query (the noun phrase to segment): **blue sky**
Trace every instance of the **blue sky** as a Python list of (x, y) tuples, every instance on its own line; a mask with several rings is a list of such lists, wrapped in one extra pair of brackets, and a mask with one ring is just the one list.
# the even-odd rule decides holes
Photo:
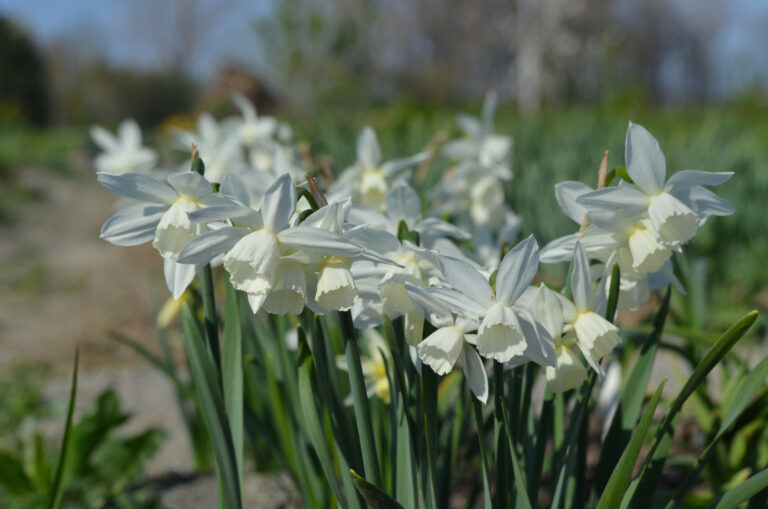
[[(135, 9), (136, 2), (144, 1), (145, 11), (151, 10), (154, 6), (166, 6), (176, 3), (163, 0), (0, 0), (0, 12), (20, 21), (44, 44), (53, 44), (60, 38), (81, 34), (85, 44), (96, 44), (112, 63), (132, 65), (155, 65), (156, 53), (151, 41), (136, 35), (142, 33), (141, 20), (136, 18)], [(702, 6), (713, 3), (725, 6), (723, 28), (712, 36), (711, 51), (717, 77), (715, 85), (718, 92), (725, 93), (753, 81), (768, 82), (768, 60), (765, 49), (768, 45), (768, 0), (678, 0), (686, 11), (701, 15)], [(192, 71), (199, 77), (205, 79), (213, 75), (217, 66), (224, 61), (235, 61), (256, 69), (261, 65), (253, 23), (269, 13), (276, 0), (197, 0), (200, 4), (210, 6), (226, 4), (226, 9), (210, 9), (217, 18), (216, 25), (218, 29), (202, 47), (198, 49)], [(161, 25), (154, 21), (156, 32)]]

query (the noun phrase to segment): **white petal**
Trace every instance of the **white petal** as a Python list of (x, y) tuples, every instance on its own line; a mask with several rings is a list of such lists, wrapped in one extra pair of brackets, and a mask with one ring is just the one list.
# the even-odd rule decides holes
[(390, 220), (397, 224), (400, 220), (404, 220), (408, 226), (412, 228), (418, 220), (421, 214), (421, 201), (419, 196), (414, 189), (404, 183), (401, 183), (392, 187), (387, 195), (386, 202), (387, 214)]
[(523, 355), (527, 348), (527, 343), (517, 316), (511, 308), (502, 304), (497, 304), (489, 309), (478, 330), (477, 341), (478, 352), (483, 356), (503, 363), (508, 361), (514, 357)]
[(558, 203), (565, 214), (571, 219), (578, 224), (583, 223), (587, 210), (583, 204), (576, 202), (579, 197), (594, 190), (584, 183), (573, 181), (567, 181), (556, 184), (555, 189), (555, 195)]
[(126, 173), (119, 175), (100, 172), (97, 175), (98, 182), (112, 192), (119, 195), (138, 200), (161, 204), (170, 204), (177, 200), (178, 195), (174, 189), (165, 183), (147, 176), (135, 173)]
[(300, 314), (304, 307), (306, 300), (306, 279), (301, 265), (294, 262), (281, 262), (278, 269), (275, 284), (269, 292), (263, 304), (264, 309), (268, 312), (274, 314), (282, 314), (291, 313), (296, 315)]
[(213, 190), (211, 183), (206, 180), (203, 176), (196, 172), (192, 171), (185, 171), (172, 174), (167, 177), (167, 181), (180, 195), (184, 195), (191, 198), (200, 198), (207, 194), (211, 193)]
[(604, 210), (613, 212), (621, 210), (626, 215), (636, 215), (645, 211), (648, 205), (648, 196), (632, 184), (625, 184), (627, 185), (613, 186), (596, 190), (582, 195), (577, 198), (577, 203), (585, 207), (590, 213), (599, 210)]
[(420, 311), (415, 309), (410, 312), (405, 314), (404, 319), (404, 335), (407, 343), (412, 346), (416, 346), (423, 339), (424, 317)]
[(687, 243), (696, 233), (698, 229), (698, 217), (695, 212), (671, 194), (663, 192), (651, 197), (648, 213), (651, 225), (661, 241), (672, 246), (677, 246)]
[(370, 126), (366, 126), (361, 132), (357, 139), (357, 158), (362, 163), (365, 168), (374, 168), (378, 166), (381, 161), (381, 151), (375, 131)]
[(365, 248), (340, 236), (339, 234), (313, 227), (300, 225), (296, 227), (284, 230), (277, 235), (280, 242), (284, 245), (299, 249), (314, 251), (328, 255), (333, 255), (351, 258), (358, 256), (364, 252)]
[(115, 245), (122, 246), (132, 246), (151, 241), (154, 237), (157, 225), (168, 207), (167, 205), (148, 204), (144, 203), (126, 207), (120, 210), (104, 223), (100, 233), (100, 237)]
[(575, 243), (579, 238), (578, 232), (561, 237), (550, 242), (540, 251), (540, 261), (543, 263), (557, 263), (567, 261), (571, 259), (573, 255), (573, 251)]
[(557, 293), (549, 289), (543, 284), (534, 290), (535, 292), (530, 309), (533, 318), (543, 326), (554, 340), (559, 340), (563, 329), (563, 313), (561, 303)]
[(480, 140), (484, 134), (483, 126), (479, 120), (479, 119), (469, 115), (460, 113), (456, 115), (456, 120), (463, 133), (476, 140)]
[(682, 170), (672, 175), (666, 182), (665, 189), (670, 190), (677, 188), (696, 185), (714, 186), (727, 182), (734, 174), (734, 172), (706, 172), (694, 170)]
[(164, 258), (176, 259), (185, 246), (196, 237), (207, 231), (207, 225), (199, 223), (192, 223), (188, 217), (188, 213), (198, 209), (199, 205), (195, 202), (182, 198), (176, 201), (163, 215), (158, 224), (152, 244)]
[(451, 371), (454, 365), (458, 359), (462, 350), (464, 332), (457, 326), (440, 327), (417, 346), (417, 350), (419, 354), (419, 358), (439, 375), (444, 375)]
[(736, 210), (732, 205), (709, 190), (700, 186), (691, 186), (686, 193), (676, 193), (676, 195), (698, 215), (701, 223), (705, 221), (708, 216), (725, 216), (733, 214)]
[(450, 285), (476, 303), (474, 307), (489, 308), (493, 303), (494, 295), (491, 287), (487, 279), (471, 264), (467, 261), (462, 259), (446, 256), (439, 256), (440, 267), (443, 275)]
[(418, 231), (422, 237), (449, 237), (460, 240), (468, 240), (472, 238), (470, 234), (464, 230), (448, 222), (435, 218), (426, 218), (415, 225), (414, 230)]
[(118, 144), (113, 134), (106, 129), (97, 125), (91, 126), (90, 133), (92, 138), (97, 145), (103, 150), (109, 152), (118, 149)]
[(422, 288), (417, 287), (409, 283), (404, 283), (413, 303), (431, 324), (437, 327), (443, 327), (453, 323), (453, 318), (450, 309), (438, 299), (427, 292)]
[(382, 254), (399, 250), (402, 245), (395, 236), (388, 232), (371, 227), (367, 225), (359, 225), (345, 232), (344, 236), (348, 239), (372, 250)]
[(228, 251), (243, 237), (249, 233), (249, 230), (237, 227), (225, 227), (219, 229), (206, 232), (197, 237), (188, 243), (180, 253), (178, 257), (179, 263), (201, 265), (209, 262), (217, 256)]
[(357, 290), (351, 273), (348, 266), (342, 262), (327, 263), (321, 270), (318, 281), (315, 299), (319, 305), (328, 310), (332, 310), (345, 311), (350, 309), (354, 303), (357, 294)]
[(461, 362), (466, 380), (471, 390), (477, 399), (485, 404), (487, 402), (489, 390), (488, 377), (482, 362), (477, 352), (470, 346), (465, 344), (462, 348), (461, 357)]
[(497, 106), (497, 93), (493, 90), (489, 90), (486, 94), (484, 100), (482, 111), (483, 129), (486, 134), (491, 133), (493, 129), (493, 122)]
[(225, 267), (230, 274), (230, 279), (234, 287), (249, 294), (264, 295), (272, 288), (276, 280), (279, 261), (279, 249), (277, 240), (273, 235), (263, 230), (259, 230), (242, 237), (225, 256), (223, 262)]
[(593, 312), (585, 312), (578, 315), (573, 325), (579, 344), (585, 352), (592, 360), (597, 361), (612, 351), (614, 347), (620, 343), (620, 338), (617, 327), (599, 315)]
[(295, 213), (297, 198), (296, 191), (289, 174), (283, 174), (275, 180), (275, 182), (266, 190), (262, 203), (262, 216), (265, 227), (275, 233), (280, 231), (287, 227), (291, 215)]
[(453, 288), (431, 287), (425, 289), (426, 292), (436, 297), (447, 305), (454, 312), (473, 316), (477, 318), (485, 314), (488, 308), (493, 306), (494, 301), (490, 300), (484, 303), (480, 303), (463, 293)]
[(592, 290), (592, 284), (589, 263), (586, 253), (580, 242), (576, 242), (574, 253), (574, 263), (571, 278), (571, 291), (577, 310), (582, 311), (588, 309), (591, 300)]
[(258, 313), (265, 301), (267, 296), (265, 292), (260, 294), (248, 294), (247, 297), (248, 302), (254, 314)]
[(164, 258), (164, 274), (168, 288), (176, 300), (180, 298), (184, 291), (192, 281), (195, 275), (195, 266), (182, 264), (170, 259)]
[(649, 194), (654, 194), (663, 188), (666, 174), (666, 162), (657, 140), (643, 127), (630, 121), (627, 133), (625, 148), (625, 158), (627, 171), (635, 184)]
[(135, 120), (131, 119), (126, 119), (118, 126), (118, 136), (124, 147), (131, 148), (137, 148), (141, 146), (141, 130)]
[(561, 346), (557, 348), (557, 360), (555, 366), (547, 366), (545, 370), (547, 382), (547, 386), (553, 393), (559, 393), (580, 387), (587, 377), (586, 369), (578, 358), (569, 347)]
[(531, 235), (506, 254), (499, 267), (496, 280), (496, 294), (499, 302), (513, 304), (531, 283), (538, 270), (538, 245), (535, 238)]
[(640, 227), (634, 230), (628, 239), (628, 243), (632, 258), (632, 268), (642, 274), (657, 272), (661, 267), (671, 256), (671, 251), (659, 243), (648, 229)]
[(517, 308), (516, 310), (520, 325), (527, 343), (528, 347), (523, 355), (527, 358), (538, 364), (543, 366), (554, 365), (555, 361), (554, 345), (554, 341), (547, 330), (533, 318), (528, 310)]
[(244, 181), (239, 176), (227, 175), (224, 178), (219, 190), (219, 194), (231, 197), (243, 205), (250, 206), (251, 199)]

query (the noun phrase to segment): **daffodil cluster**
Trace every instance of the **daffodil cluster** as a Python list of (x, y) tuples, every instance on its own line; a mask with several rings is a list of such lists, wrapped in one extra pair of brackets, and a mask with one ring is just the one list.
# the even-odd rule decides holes
[[(141, 146), (141, 134), (134, 122), (121, 125), (116, 138), (99, 127), (91, 132), (104, 152), (95, 160), (101, 185), (130, 201), (105, 223), (100, 236), (114, 244), (128, 246), (149, 242), (163, 257), (167, 284), (174, 298), (179, 298), (203, 265), (222, 266), (233, 288), (245, 294), (253, 312), (300, 315), (306, 308), (321, 316), (333, 311), (349, 311), (357, 329), (374, 329), (386, 319), (403, 318), (404, 336), (418, 370), (425, 366), (442, 376), (460, 365), (475, 396), (485, 403), (488, 395), (487, 363), (496, 362), (511, 368), (530, 361), (543, 367), (552, 392), (578, 387), (587, 375), (582, 359), (602, 375), (601, 361), (620, 342), (619, 329), (605, 313), (612, 266), (618, 263), (620, 276), (619, 309), (633, 309), (650, 299), (650, 291), (672, 283), (682, 290), (669, 259), (673, 252), (680, 251), (709, 216), (732, 214), (733, 208), (705, 187), (724, 183), (732, 173), (679, 172), (666, 179), (665, 159), (655, 139), (640, 125), (630, 124), (626, 138), (626, 172), (616, 172), (618, 185), (596, 189), (575, 181), (558, 184), (555, 191), (560, 206), (580, 227), (579, 231), (549, 243), (541, 252), (533, 235), (514, 245), (520, 222), (508, 205), (503, 190), (511, 178), (512, 139), (493, 132), (495, 97), (488, 95), (481, 120), (464, 114), (457, 118), (464, 138), (446, 143), (442, 148), (384, 162), (375, 131), (366, 126), (356, 140), (357, 160), (332, 182), (314, 181), (298, 156), (289, 127), (270, 117), (260, 116), (242, 96), (234, 99), (242, 115), (218, 122), (207, 113), (199, 117), (196, 131), (180, 133), (175, 142), (187, 151), (194, 146), (205, 172), (159, 170), (154, 152)], [(540, 263), (567, 262), (573, 264), (569, 296), (534, 282)], [(433, 190), (415, 190), (421, 182), (411, 176), (416, 165), (428, 164), (433, 157), (444, 157), (453, 164)], [(369, 365), (372, 393), (382, 392), (380, 358)]]

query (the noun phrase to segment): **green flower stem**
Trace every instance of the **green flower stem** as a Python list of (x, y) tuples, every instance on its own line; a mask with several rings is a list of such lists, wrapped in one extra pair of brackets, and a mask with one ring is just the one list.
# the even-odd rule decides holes
[(204, 326), (205, 337), (216, 365), (218, 372), (221, 373), (221, 356), (218, 335), (218, 326), (215, 307), (215, 299), (212, 270), (210, 264), (206, 264), (200, 271), (199, 275), (201, 282), (205, 328)]
[(370, 409), (362, 368), (360, 354), (355, 331), (351, 315), (349, 311), (338, 312), (345, 344), (345, 354), (348, 366), (349, 381), (354, 403), (355, 416), (360, 440), (366, 479), (377, 487), (382, 487), (382, 481), (376, 449)]

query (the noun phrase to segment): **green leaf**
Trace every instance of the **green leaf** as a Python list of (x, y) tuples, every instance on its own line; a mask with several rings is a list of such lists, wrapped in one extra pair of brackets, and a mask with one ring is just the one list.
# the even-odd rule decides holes
[(350, 470), (353, 482), (358, 491), (371, 509), (405, 509), (397, 501), (383, 491), (367, 481), (359, 475), (354, 470)]
[(651, 399), (645, 412), (633, 436), (612, 473), (598, 503), (598, 509), (611, 509), (619, 506), (631, 481), (631, 477), (646, 435), (652, 422), (653, 416), (660, 399), (666, 380), (665, 378), (659, 386)]
[(748, 405), (757, 391), (761, 389), (768, 375), (768, 357), (766, 357), (752, 370), (741, 385), (725, 414), (717, 434), (718, 438), (723, 435), (741, 414)]
[(507, 400), (503, 395), (503, 365), (494, 361), (494, 381), (495, 401), (499, 408), (500, 413), (503, 423), (504, 430), (508, 441), (508, 453), (510, 454), (513, 470), (515, 488), (517, 492), (517, 506), (526, 509), (531, 509), (532, 506), (528, 494), (526, 477), (520, 465), (516, 450), (514, 436), (513, 432), (510, 425), (510, 421), (506, 404)]
[(199, 327), (187, 306), (182, 307), (182, 322), (190, 366), (190, 371), (199, 397), (204, 419), (207, 425), (212, 440), (217, 466), (217, 471), (228, 509), (240, 509), (242, 505), (240, 485), (238, 481), (238, 472), (237, 461), (219, 380), (218, 371), (211, 354), (206, 345)]
[(490, 486), (490, 459), (485, 444), (484, 429), (482, 413), (482, 403), (472, 395), (470, 397), (475, 421), (480, 453), (480, 457), (483, 476), (484, 508), (489, 509), (492, 507), (492, 502)]
[(639, 498), (632, 503), (637, 507), (648, 507), (661, 477), (661, 472), (671, 444), (672, 426), (685, 402), (705, 379), (707, 375), (726, 355), (754, 323), (758, 315), (758, 311), (752, 311), (739, 320), (720, 336), (713, 346), (709, 349), (702, 360), (696, 367), (681, 391), (675, 399), (662, 424), (655, 434), (653, 443), (639, 474), (629, 487), (630, 496), (636, 492), (640, 493)]
[(48, 509), (56, 509), (60, 506), (63, 489), (64, 480), (63, 475), (69, 450), (72, 425), (72, 421), (76, 396), (79, 359), (79, 350), (76, 350), (72, 382), (64, 434), (57, 468), (53, 483), (50, 490), (49, 500), (47, 505)]
[(618, 263), (614, 263), (612, 268), (609, 291), (605, 316), (607, 320), (613, 322), (616, 314), (620, 290), (620, 283), (621, 277)]
[(366, 475), (373, 479), (376, 485), (381, 486), (382, 482), (371, 418), (370, 408), (363, 374), (359, 349), (350, 311), (338, 312), (345, 343), (345, 354), (347, 362), (350, 387), (354, 403), (354, 409), (363, 459), (363, 463)]
[(707, 507), (707, 509), (735, 509), (755, 495), (768, 488), (768, 469), (764, 469), (730, 490)]
[(243, 477), (244, 416), (243, 401), (244, 396), (243, 383), (243, 362), (242, 329), (239, 318), (238, 298), (236, 292), (231, 283), (227, 282), (225, 313), (225, 324), (223, 336), (224, 342), (223, 346), (222, 369), (225, 407), (229, 421), (237, 465), (239, 485), (242, 485)]
[(342, 507), (347, 508), (346, 499), (340, 487), (333, 461), (318, 413), (314, 398), (316, 384), (313, 369), (312, 355), (309, 349), (303, 330), (299, 328), (300, 363), (298, 373), (298, 396), (305, 430), (316, 453), (327, 482), (333, 491)]
[(652, 369), (668, 313), (672, 290), (668, 288), (659, 310), (655, 316), (653, 330), (641, 348), (640, 354), (622, 391), (617, 409), (612, 420), (600, 453), (595, 480), (595, 493), (601, 493), (605, 486), (619, 459), (621, 453), (629, 442), (641, 411)]
[(15, 457), (4, 451), (0, 451), (0, 484), (6, 487), (13, 494), (18, 495), (29, 494), (34, 490), (34, 486), (25, 473), (21, 462)]

